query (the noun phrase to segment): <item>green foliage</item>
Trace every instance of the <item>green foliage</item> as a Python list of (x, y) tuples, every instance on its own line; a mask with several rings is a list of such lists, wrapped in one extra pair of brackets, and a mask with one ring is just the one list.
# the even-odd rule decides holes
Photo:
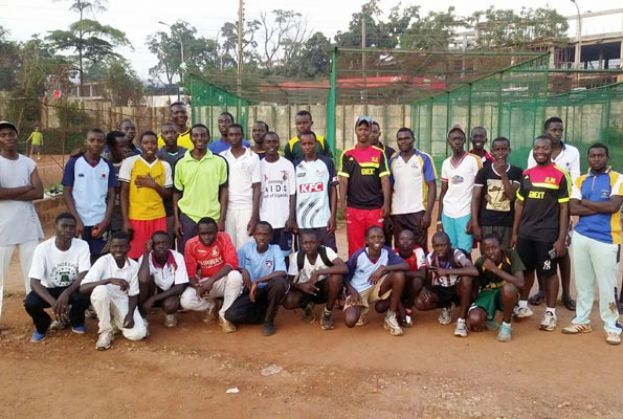
[(464, 26), (464, 22), (460, 21), (454, 13), (454, 7), (449, 7), (446, 12), (431, 12), (426, 16), (415, 20), (400, 39), (400, 44), (401, 48), (418, 50), (447, 50), (456, 32), (456, 28)]
[(17, 43), (7, 40), (8, 33), (4, 28), (0, 26), (0, 90), (9, 90), (15, 87), (17, 83), (18, 72), (18, 68), (15, 64), (18, 62), (19, 56), (19, 48)]

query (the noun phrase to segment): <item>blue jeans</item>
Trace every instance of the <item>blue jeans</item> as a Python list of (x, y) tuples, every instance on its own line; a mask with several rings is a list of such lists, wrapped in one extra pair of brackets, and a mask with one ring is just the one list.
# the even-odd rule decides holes
[(459, 218), (452, 218), (442, 214), (442, 223), (444, 231), (449, 236), (452, 247), (461, 249), (471, 253), (473, 245), (473, 235), (466, 233), (467, 224), (471, 218), (471, 215), (467, 215)]

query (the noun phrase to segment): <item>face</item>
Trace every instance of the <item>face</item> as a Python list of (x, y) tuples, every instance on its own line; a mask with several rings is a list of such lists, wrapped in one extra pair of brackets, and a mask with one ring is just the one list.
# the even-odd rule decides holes
[(551, 160), (552, 150), (551, 141), (544, 139), (540, 139), (534, 142), (533, 149), (533, 157), (538, 164), (548, 164)]
[(264, 137), (267, 133), (265, 125), (262, 123), (255, 123), (252, 128), (252, 137), (255, 143), (260, 144), (264, 141)]
[(110, 248), (110, 253), (115, 260), (119, 261), (127, 259), (127, 255), (129, 250), (129, 240), (116, 238), (112, 240)]
[(497, 264), (502, 261), (502, 250), (498, 240), (494, 239), (487, 239), (482, 242), (482, 249), (484, 256), (492, 261)]
[(295, 117), (295, 128), (298, 136), (299, 134), (303, 132), (310, 131), (313, 124), (313, 122), (310, 116), (308, 115), (298, 115), (296, 116)]
[(143, 152), (143, 157), (150, 158), (155, 157), (156, 153), (158, 149), (157, 142), (157, 137), (153, 135), (144, 135), (141, 139), (140, 145)]
[(263, 225), (257, 225), (254, 231), (253, 236), (258, 248), (262, 251), (268, 248), (272, 235), (271, 231), (267, 226)]
[(238, 127), (230, 127), (227, 131), (227, 138), (229, 142), (232, 147), (236, 147), (240, 145), (242, 141), (242, 130)]
[(14, 150), (17, 143), (17, 133), (12, 129), (8, 127), (3, 127), (5, 128), (0, 129), (0, 144), (4, 150)]
[(510, 153), (510, 148), (508, 142), (499, 140), (501, 141), (495, 141), (492, 145), (491, 153), (495, 158), (497, 160), (501, 160), (506, 161)]
[(131, 142), (133, 141), (136, 135), (136, 127), (134, 123), (130, 121), (125, 121), (121, 124), (120, 129), (120, 131), (124, 132), (126, 134), (126, 138)]
[(384, 234), (382, 228), (372, 228), (368, 233), (366, 237), (366, 243), (369, 248), (379, 252), (384, 245), (385, 241)]
[(186, 106), (182, 105), (176, 105), (171, 108), (171, 117), (176, 126), (186, 126), (187, 121), (188, 117)]
[(589, 151), (588, 156), (588, 161), (590, 168), (594, 171), (599, 172), (603, 171), (607, 168), (608, 162), (608, 156), (605, 149), (601, 148), (594, 148)]
[(76, 222), (74, 219), (64, 218), (61, 219), (55, 224), (56, 236), (64, 240), (69, 241), (75, 236), (76, 230)]
[(161, 130), (161, 134), (164, 140), (165, 144), (169, 147), (173, 147), (177, 146), (177, 142), (178, 134), (176, 130), (174, 125), (170, 124), (167, 124), (162, 126)]
[(376, 124), (372, 124), (370, 131), (369, 139), (371, 144), (374, 145), (378, 145), (381, 133), (380, 127)]
[(128, 139), (124, 136), (122, 137), (116, 137), (114, 145), (110, 150), (115, 160), (121, 160), (129, 156), (131, 152)]
[(153, 237), (153, 250), (154, 254), (158, 257), (163, 257), (167, 256), (168, 250), (170, 249), (169, 238), (167, 235), (162, 234), (158, 234)]
[(272, 156), (277, 155), (280, 147), (280, 141), (278, 136), (271, 134), (269, 134), (265, 136), (264, 141), (264, 149), (266, 150), (266, 154)]
[(104, 150), (106, 142), (105, 139), (105, 135), (102, 133), (90, 132), (85, 140), (85, 144), (87, 152), (88, 153), (95, 156), (100, 156)]
[(316, 254), (318, 250), (318, 244), (319, 246), (318, 240), (315, 234), (303, 234), (301, 238), (301, 246), (305, 254)]
[(191, 140), (195, 149), (201, 151), (205, 150), (210, 139), (208, 132), (205, 128), (201, 127), (196, 127), (191, 130)]
[(453, 130), (448, 136), (448, 142), (453, 152), (459, 152), (464, 151), (465, 136), (462, 132), (458, 130)]
[(402, 231), (399, 236), (398, 241), (398, 246), (400, 250), (408, 252), (411, 252), (415, 245), (415, 237), (412, 232), (408, 231)]
[(227, 130), (233, 123), (233, 122), (229, 116), (229, 115), (224, 114), (219, 116), (217, 120), (218, 128), (221, 134), (224, 138), (227, 137)]
[(446, 237), (442, 236), (438, 236), (433, 238), (432, 242), (433, 250), (437, 257), (445, 258), (449, 254), (450, 246), (450, 242)]
[(397, 143), (398, 147), (401, 152), (408, 152), (412, 150), (414, 146), (414, 140), (410, 132), (406, 131), (402, 131), (397, 134)]
[(208, 246), (212, 245), (212, 244), (216, 238), (218, 230), (216, 224), (211, 224), (203, 223), (198, 225), (198, 233), (199, 239), (203, 245)]
[(545, 130), (545, 133), (550, 135), (556, 144), (560, 142), (562, 138), (563, 132), (563, 124), (560, 122), (551, 122)]
[(356, 128), (355, 133), (356, 131), (357, 141), (360, 143), (368, 143), (370, 136), (371, 129), (369, 125), (366, 123), (360, 123)]
[(305, 157), (312, 157), (315, 153), (316, 144), (316, 140), (314, 136), (309, 134), (307, 135), (303, 135), (300, 139), (300, 146), (303, 153)]
[(487, 134), (485, 130), (484, 129), (476, 128), (478, 129), (473, 129), (471, 135), (471, 139), (472, 145), (475, 150), (483, 150), (487, 140)]

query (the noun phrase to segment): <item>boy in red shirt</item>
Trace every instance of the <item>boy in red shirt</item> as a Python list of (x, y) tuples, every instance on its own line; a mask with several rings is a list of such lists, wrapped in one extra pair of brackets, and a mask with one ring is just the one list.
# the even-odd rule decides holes
[(413, 231), (406, 229), (401, 231), (398, 237), (397, 247), (393, 250), (409, 265), (409, 269), (405, 274), (406, 281), (402, 301), (404, 309), (399, 308), (398, 316), (404, 328), (413, 326), (411, 317), (415, 299), (419, 293), (423, 286), (426, 278), (426, 256), (423, 249), (416, 243), (416, 238)]

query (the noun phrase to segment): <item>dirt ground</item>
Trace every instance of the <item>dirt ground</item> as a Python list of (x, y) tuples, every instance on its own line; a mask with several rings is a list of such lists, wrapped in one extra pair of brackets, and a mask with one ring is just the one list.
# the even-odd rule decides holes
[[(163, 417), (263, 418), (268, 417), (301, 418), (393, 418), (410, 417), (443, 418), (562, 418), (623, 417), (620, 390), (623, 374), (619, 368), (622, 348), (607, 346), (596, 310), (592, 319), (596, 330), (590, 334), (571, 336), (537, 330), (544, 309), (537, 306), (535, 317), (514, 324), (512, 343), (497, 343), (494, 332), (472, 333), (465, 339), (453, 337), (453, 326), (439, 326), (436, 312), (415, 312), (414, 325), (403, 337), (393, 337), (383, 330), (381, 315), (371, 315), (369, 325), (349, 330), (341, 323), (343, 314), (335, 312), (336, 330), (321, 331), (317, 322), (308, 325), (301, 320), (302, 311), (281, 311), (277, 318), (277, 334), (267, 338), (261, 335), (261, 326), (242, 326), (237, 333), (224, 335), (217, 324), (204, 325), (196, 313), (181, 313), (178, 328), (166, 329), (160, 312), (150, 318), (151, 337), (137, 344), (118, 337), (110, 351), (99, 352), (94, 349), (97, 325), (89, 319), (87, 335), (75, 335), (68, 331), (55, 332), (41, 344), (28, 343), (33, 326), (22, 306), (23, 284), (15, 257), (7, 280), (1, 324), (7, 328), (0, 336), (0, 417)], [(573, 315), (560, 305), (558, 309), (559, 324), (564, 327)], [(273, 363), (283, 369), (275, 375), (263, 376), (260, 371)], [(238, 388), (238, 394), (226, 394), (227, 389)], [(339, 235), (341, 243), (345, 242), (343, 229)]]

